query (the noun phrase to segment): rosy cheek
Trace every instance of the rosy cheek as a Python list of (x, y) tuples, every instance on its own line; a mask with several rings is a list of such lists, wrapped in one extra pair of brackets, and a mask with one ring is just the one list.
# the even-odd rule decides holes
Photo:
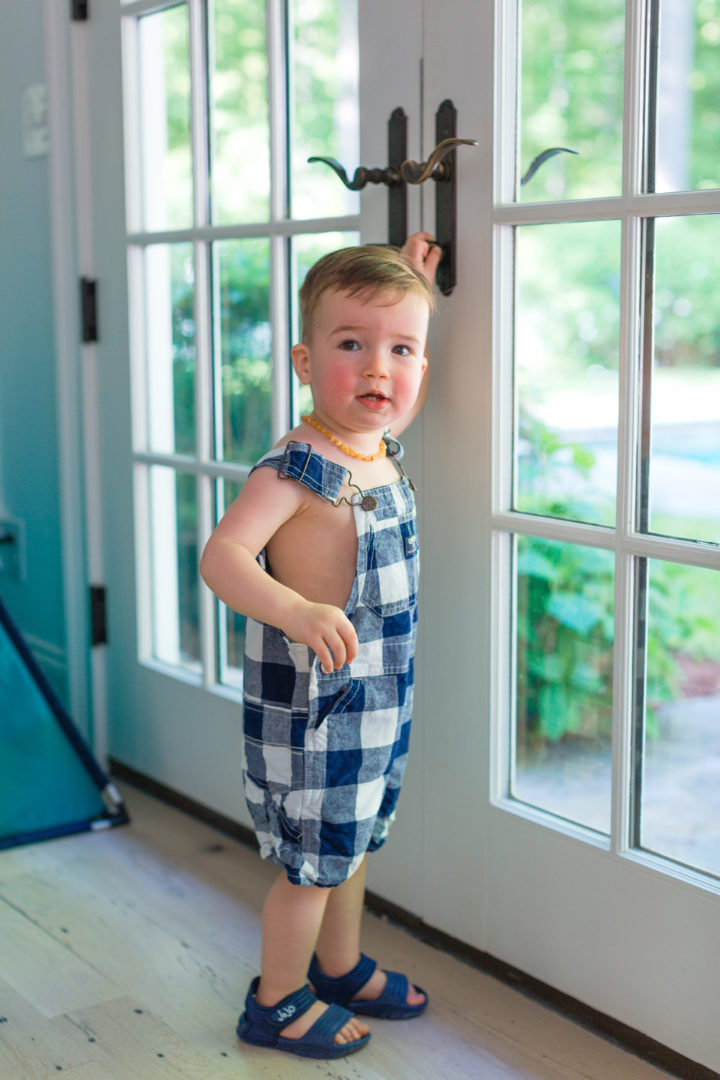
[(340, 366), (327, 373), (325, 385), (329, 393), (342, 395), (354, 392), (357, 384), (357, 377), (355, 373), (347, 368)]
[(402, 378), (396, 381), (396, 395), (398, 399), (402, 398), (403, 403), (407, 403), (408, 408), (413, 405), (418, 394), (421, 382), (421, 376), (408, 373)]

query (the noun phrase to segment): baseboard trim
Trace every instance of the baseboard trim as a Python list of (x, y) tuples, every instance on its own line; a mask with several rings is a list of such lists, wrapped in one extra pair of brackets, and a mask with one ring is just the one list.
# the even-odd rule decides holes
[[(648, 1036), (497, 958), (465, 943), (425, 923), (417, 916), (369, 891), (366, 895), (366, 905), (369, 910), (401, 926), (422, 942), (445, 952), (495, 978), (527, 996), (560, 1013), (578, 1024), (681, 1080), (720, 1080), (720, 1073), (690, 1059)], [(257, 844), (252, 830), (128, 766), (111, 757), (110, 770), (113, 776), (138, 788), (256, 850)]]

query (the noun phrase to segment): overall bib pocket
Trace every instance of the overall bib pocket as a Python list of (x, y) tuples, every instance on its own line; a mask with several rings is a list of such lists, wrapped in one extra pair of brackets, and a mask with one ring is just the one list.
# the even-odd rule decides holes
[(418, 538), (414, 519), (399, 522), (396, 528), (379, 530), (372, 535), (368, 548), (368, 558), (360, 602), (374, 612), (380, 619), (413, 609), (417, 601), (419, 570)]

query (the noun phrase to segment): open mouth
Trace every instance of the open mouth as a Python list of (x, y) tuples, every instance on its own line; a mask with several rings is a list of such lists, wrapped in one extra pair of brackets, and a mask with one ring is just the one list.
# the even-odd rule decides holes
[(382, 402), (388, 400), (385, 395), (379, 392), (370, 392), (359, 396), (364, 400), (376, 402)]

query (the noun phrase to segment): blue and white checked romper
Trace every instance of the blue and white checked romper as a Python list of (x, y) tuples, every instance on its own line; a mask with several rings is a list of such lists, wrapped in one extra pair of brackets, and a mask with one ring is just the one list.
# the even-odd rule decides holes
[[(413, 695), (413, 668), (417, 619), (418, 549), (413, 488), (399, 464), (400, 445), (388, 436), (387, 447), (402, 479), (352, 496), (358, 544), (355, 578), (345, 612), (357, 631), (360, 652), (353, 662), (330, 674), (323, 673), (314, 651), (273, 627), (247, 619), (244, 677), (244, 785), (262, 856), (284, 867), (291, 883), (335, 886), (347, 880), (360, 865), (366, 851), (378, 849), (385, 841), (394, 813), (407, 759)], [(307, 443), (292, 442), (269, 453), (255, 465), (277, 468), (279, 476), (300, 482), (329, 502), (337, 504), (343, 485), (351, 480), (348, 470), (316, 453)]]

